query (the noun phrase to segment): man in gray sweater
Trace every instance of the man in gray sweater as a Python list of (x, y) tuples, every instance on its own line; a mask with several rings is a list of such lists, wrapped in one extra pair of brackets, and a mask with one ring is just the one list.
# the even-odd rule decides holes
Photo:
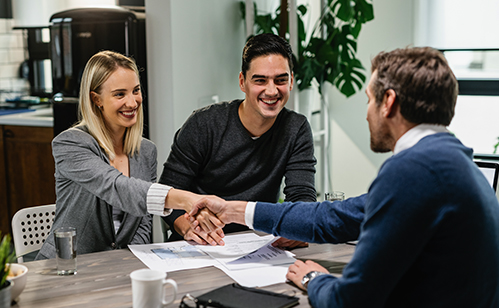
[[(242, 60), (242, 69), (239, 75), (239, 86), (245, 94), (245, 99), (219, 103), (194, 111), (181, 128), (177, 131), (172, 148), (159, 181), (160, 183), (202, 194), (216, 195), (227, 200), (248, 200), (274, 202), (278, 201), (282, 180), (285, 179), (284, 195), (286, 201), (316, 201), (316, 193), (314, 180), (316, 162), (311, 128), (305, 116), (284, 108), (293, 87), (293, 67), (291, 46), (283, 39), (273, 34), (261, 34), (249, 39), (243, 51)], [(176, 211), (165, 219), (173, 233), (169, 240), (193, 240), (199, 243), (208, 243), (214, 245), (223, 243), (221, 233), (213, 233), (207, 236), (195, 232), (183, 215), (183, 211)], [(303, 242), (280, 239), (275, 245), (290, 248), (307, 245)], [(224, 228), (225, 233), (247, 230), (243, 225), (231, 224)]]

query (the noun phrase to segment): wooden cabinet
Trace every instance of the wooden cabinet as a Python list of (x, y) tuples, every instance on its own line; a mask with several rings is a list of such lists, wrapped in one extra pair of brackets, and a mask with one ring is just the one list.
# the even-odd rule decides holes
[(53, 127), (42, 127), (3, 125), (0, 130), (0, 227), (2, 234), (11, 233), (11, 228), (10, 224), (12, 217), (19, 209), (32, 206), (55, 203), (55, 181), (54, 177), (55, 167), (51, 149), (51, 142), (53, 138)]

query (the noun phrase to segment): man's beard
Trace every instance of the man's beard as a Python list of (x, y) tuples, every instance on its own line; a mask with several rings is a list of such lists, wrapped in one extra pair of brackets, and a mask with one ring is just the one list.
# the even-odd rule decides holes
[(373, 132), (372, 128), (371, 130), (370, 139), (370, 146), (372, 151), (376, 153), (384, 153), (389, 152), (393, 149), (391, 147), (392, 141), (391, 143), (392, 138), (391, 137), (387, 132), (383, 130), (381, 126), (380, 127), (379, 125), (377, 130)]

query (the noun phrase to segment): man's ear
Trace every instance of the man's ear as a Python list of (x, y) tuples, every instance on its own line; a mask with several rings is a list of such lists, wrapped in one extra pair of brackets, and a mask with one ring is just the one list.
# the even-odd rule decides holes
[(396, 93), (393, 89), (389, 89), (385, 92), (382, 105), (383, 110), (382, 111), (383, 116), (387, 118), (395, 116), (398, 111), (400, 106), (399, 105), (396, 101)]
[(291, 73), (290, 88), (290, 92), (293, 88), (294, 82), (294, 75), (292, 71)]
[(245, 86), (245, 82), (244, 84), (245, 78), (245, 77), (241, 71), (239, 74), (239, 85), (242, 92), (246, 93)]

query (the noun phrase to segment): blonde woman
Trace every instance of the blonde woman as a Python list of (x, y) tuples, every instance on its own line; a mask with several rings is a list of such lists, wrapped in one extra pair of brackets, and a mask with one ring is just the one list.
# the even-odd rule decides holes
[[(152, 214), (164, 216), (169, 214), (172, 209), (190, 209), (192, 202), (198, 199), (197, 195), (156, 183), (157, 150), (152, 142), (142, 137), (143, 127), (143, 117), (142, 100), (138, 70), (134, 61), (118, 53), (107, 51), (103, 51), (94, 55), (88, 62), (83, 73), (80, 91), (80, 122), (75, 126), (61, 133), (53, 140), (52, 145), (56, 168), (56, 214), (53, 229), (64, 226), (77, 227), (77, 253), (81, 254), (99, 251), (123, 248), (130, 244), (143, 244), (151, 242)], [(55, 247), (53, 237), (50, 233), (36, 259), (55, 258)]]

